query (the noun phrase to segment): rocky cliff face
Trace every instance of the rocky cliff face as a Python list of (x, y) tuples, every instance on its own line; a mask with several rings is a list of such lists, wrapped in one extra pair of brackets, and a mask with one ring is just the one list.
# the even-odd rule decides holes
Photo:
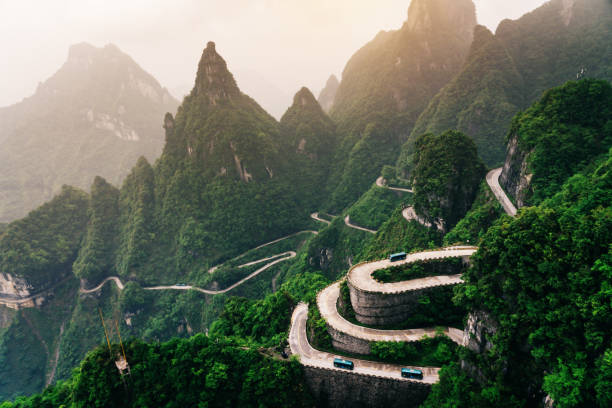
[(523, 207), (527, 200), (532, 174), (529, 174), (527, 167), (527, 160), (529, 153), (522, 150), (518, 143), (518, 135), (513, 135), (508, 144), (507, 153), (502, 172), (499, 179), (500, 184), (505, 191), (513, 198), (518, 208)]
[(32, 287), (25, 279), (12, 276), (8, 274), (0, 273), (0, 297), (11, 299), (16, 299), (25, 298), (31, 295)]
[(476, 23), (476, 12), (474, 4), (469, 0), (464, 0), (449, 2), (445, 0), (413, 0), (410, 5), (406, 25), (409, 30), (427, 35), (431, 35), (437, 31), (442, 27), (447, 27), (463, 42), (470, 43), (473, 36), (473, 28)]
[(321, 91), (319, 95), (318, 101), (322, 108), (326, 113), (330, 112), (333, 106), (335, 97), (340, 84), (339, 81), (335, 75), (331, 75), (327, 82), (325, 86)]
[(143, 155), (153, 162), (161, 152), (164, 140), (161, 126), (164, 113), (176, 111), (178, 103), (157, 81), (114, 45), (98, 48), (84, 43), (71, 46), (66, 62), (52, 77), (40, 84), (34, 95), (13, 106), (0, 109), (0, 201), (0, 221), (10, 221), (23, 216), (58, 192), (64, 183), (88, 189), (96, 175), (102, 176), (115, 185), (119, 184), (139, 157)]
[(468, 348), (477, 353), (483, 353), (488, 351), (494, 346), (491, 342), (492, 337), (497, 333), (498, 328), (497, 324), (488, 313), (481, 311), (475, 311), (469, 314), (467, 325), (465, 326), (462, 346)]

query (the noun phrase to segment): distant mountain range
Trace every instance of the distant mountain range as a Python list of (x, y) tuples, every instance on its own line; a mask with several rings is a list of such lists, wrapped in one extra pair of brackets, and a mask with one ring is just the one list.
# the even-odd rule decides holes
[(97, 48), (84, 43), (71, 46), (67, 61), (52, 77), (40, 84), (35, 94), (12, 106), (0, 109), (0, 222), (6, 222), (23, 216), (58, 193), (62, 185), (67, 184), (88, 189), (97, 174), (118, 186), (140, 156), (153, 160), (159, 157), (164, 143), (163, 120), (165, 112), (175, 112), (179, 103), (157, 81), (114, 45)]

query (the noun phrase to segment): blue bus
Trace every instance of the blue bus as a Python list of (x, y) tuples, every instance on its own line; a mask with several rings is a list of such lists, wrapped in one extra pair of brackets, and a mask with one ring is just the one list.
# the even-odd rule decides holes
[(335, 367), (349, 370), (353, 370), (354, 368), (354, 363), (351, 361), (335, 358), (333, 363)]
[(402, 368), (401, 371), (401, 376), (404, 378), (417, 379), (422, 380), (423, 378), (423, 372), (420, 370), (408, 368)]
[(400, 261), (401, 260), (405, 260), (407, 255), (405, 252), (399, 252), (401, 253), (396, 253), (391, 255), (389, 259), (392, 262)]

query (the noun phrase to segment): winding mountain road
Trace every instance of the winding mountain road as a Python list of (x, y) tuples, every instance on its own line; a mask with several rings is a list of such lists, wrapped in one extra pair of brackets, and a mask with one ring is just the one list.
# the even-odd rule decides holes
[(371, 275), (377, 270), (427, 260), (461, 257), (468, 257), (475, 253), (478, 249), (477, 247), (467, 246), (454, 246), (436, 250), (426, 251), (408, 254), (406, 259), (398, 261), (392, 262), (388, 259), (377, 261), (362, 263), (351, 268), (348, 273), (347, 278), (351, 286), (366, 292), (373, 292), (390, 294), (403, 292), (437, 286), (455, 285), (463, 282), (460, 275), (440, 276), (427, 277), (423, 278), (400, 282), (386, 283), (381, 283), (375, 280)]
[(358, 226), (354, 224), (351, 223), (349, 214), (345, 216), (344, 221), (345, 225), (351, 228), (362, 231), (367, 232), (372, 234), (376, 234), (377, 231)]
[(385, 180), (381, 175), (376, 181), (376, 185), (381, 188), (385, 188), (390, 190), (402, 192), (412, 193), (415, 192), (411, 189), (394, 187), (391, 187), (387, 185)]
[[(295, 251), (290, 251), (254, 261), (238, 266), (238, 269), (267, 261), (271, 259), (276, 259), (273, 261), (268, 263), (232, 285), (222, 290), (209, 290), (189, 285), (162, 285), (142, 288), (146, 290), (195, 290), (204, 294), (215, 295), (226, 293), (234, 289), (268, 269), (277, 264), (293, 258), (297, 255)], [(116, 284), (119, 290), (123, 290), (124, 286), (119, 277), (112, 276), (107, 278), (97, 286), (91, 289), (87, 290), (81, 287), (79, 292), (86, 294), (95, 292), (101, 289), (107, 282), (112, 281)]]
[(110, 276), (103, 280), (100, 284), (93, 288), (87, 290), (82, 287), (80, 288), (80, 292), (84, 294), (94, 293), (95, 292), (100, 290), (107, 282), (111, 281), (115, 282), (115, 283), (119, 290), (123, 290), (124, 286), (119, 277), (114, 276)]
[[(439, 378), (439, 368), (433, 367), (419, 367), (403, 366), (376, 362), (345, 357), (338, 355), (320, 351), (313, 348), (308, 341), (306, 329), (306, 323), (308, 315), (308, 307), (305, 303), (300, 303), (293, 312), (289, 337), (289, 343), (292, 354), (299, 355), (301, 363), (307, 366), (345, 372), (346, 370), (334, 367), (333, 362), (334, 358), (341, 358), (351, 360), (354, 364), (354, 369), (352, 372), (357, 374), (389, 378), (401, 381), (408, 381), (431, 384), (438, 382)], [(423, 371), (424, 376), (423, 380), (418, 380), (408, 379), (401, 377), (401, 367), (415, 368)]]
[[(274, 240), (263, 244), (251, 249), (244, 253), (239, 255), (231, 260), (235, 260), (239, 259), (244, 256), (249, 252), (274, 244), (279, 242), (293, 237), (303, 233), (310, 233), (314, 235), (318, 235), (318, 231), (310, 230), (300, 231)], [(222, 264), (211, 267), (208, 271), (210, 274), (214, 273), (217, 269), (223, 265)], [(250, 264), (260, 263), (259, 261), (254, 261), (256, 262)], [(240, 267), (249, 266), (247, 265), (242, 265)], [(276, 255), (271, 258), (277, 257)], [(320, 221), (327, 222), (322, 220)], [(313, 216), (311, 213), (311, 217)], [(313, 213), (318, 214), (319, 213)]]
[[(423, 328), (400, 330), (385, 330), (375, 329), (354, 324), (350, 322), (340, 315), (337, 309), (337, 303), (340, 293), (340, 282), (336, 282), (323, 290), (317, 295), (317, 304), (321, 315), (329, 326), (336, 330), (356, 338), (371, 342), (383, 341), (394, 342), (413, 342), (420, 341), (425, 336), (432, 338), (436, 336), (437, 332), (436, 328)], [(453, 328), (447, 327), (442, 332), (457, 344), (462, 344), (463, 336), (463, 331)], [(418, 288), (423, 288), (416, 283), (414, 286)], [(458, 278), (458, 283), (463, 282)]]
[(318, 212), (315, 212), (311, 214), (310, 217), (315, 220), (326, 224), (331, 224), (331, 221), (326, 220), (320, 217)]
[(517, 213), (517, 209), (511, 201), (499, 183), (499, 178), (503, 169), (504, 168), (497, 168), (490, 171), (489, 172), (486, 177), (487, 182), (490, 188), (499, 202), (502, 206), (505, 212), (510, 216), (515, 217)]
[[(454, 285), (462, 283), (461, 275), (436, 276), (385, 284), (376, 281), (371, 277), (374, 271), (394, 266), (426, 260), (460, 257), (468, 257), (477, 251), (477, 247), (455, 246), (433, 251), (425, 251), (407, 255), (405, 260), (393, 262), (386, 260), (362, 263), (352, 267), (347, 276), (351, 285), (362, 291), (392, 294), (438, 286)], [(321, 291), (317, 296), (317, 306), (322, 317), (331, 328), (354, 338), (370, 342), (382, 341), (399, 342), (413, 342), (421, 340), (424, 336), (435, 337), (439, 332), (434, 328), (424, 328), (401, 330), (381, 330), (353, 324), (340, 315), (337, 309), (337, 302), (340, 295), (340, 282), (336, 282)], [(333, 359), (340, 356), (313, 349), (308, 342), (306, 331), (307, 305), (301, 304), (293, 312), (289, 341), (292, 353), (300, 355), (301, 362), (306, 365), (315, 367), (342, 370), (333, 367)], [(355, 372), (366, 375), (372, 375), (397, 379), (402, 379), (400, 374), (401, 366), (349, 358), (355, 365)], [(438, 381), (438, 367), (416, 367), (424, 372), (423, 382), (432, 384)], [(462, 330), (448, 327), (443, 329), (443, 333), (457, 344), (462, 344), (464, 335)]]

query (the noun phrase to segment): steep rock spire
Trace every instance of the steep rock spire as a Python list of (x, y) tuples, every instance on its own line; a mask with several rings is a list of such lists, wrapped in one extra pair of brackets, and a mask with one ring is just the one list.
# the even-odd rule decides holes
[(215, 42), (208, 42), (207, 46), (204, 50), (201, 59), (199, 63), (194, 90), (195, 95), (202, 96), (207, 96), (211, 104), (216, 105), (218, 101), (230, 99), (241, 94), (233, 75), (228, 71), (226, 61), (216, 52)]
[(311, 91), (307, 87), (302, 87), (298, 93), (294, 96), (293, 105), (298, 105), (303, 107), (310, 106), (314, 106), (314, 105), (318, 106), (318, 103)]
[(408, 19), (406, 23), (409, 30), (426, 34), (436, 31), (440, 31), (440, 29), (446, 27), (446, 31), (450, 31), (469, 41), (472, 38), (474, 26), (476, 25), (476, 12), (474, 3), (470, 0), (413, 0), (410, 5), (408, 13)]

